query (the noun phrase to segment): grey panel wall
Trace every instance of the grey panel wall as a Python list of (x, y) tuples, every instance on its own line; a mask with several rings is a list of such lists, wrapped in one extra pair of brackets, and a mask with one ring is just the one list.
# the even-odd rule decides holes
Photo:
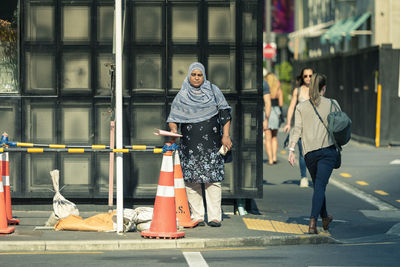
[[(209, 79), (220, 87), (233, 108), (233, 119), (231, 131), (234, 144), (234, 162), (226, 166), (226, 175), (223, 184), (223, 194), (225, 198), (247, 197), (262, 197), (262, 123), (262, 74), (256, 70), (262, 69), (262, 36), (263, 0), (235, 1), (202, 0), (184, 1), (143, 1), (127, 0), (127, 15), (123, 63), (124, 79), (123, 84), (124, 106), (124, 144), (163, 145), (165, 140), (152, 135), (153, 128), (167, 128), (165, 121), (172, 101), (179, 89), (191, 62), (198, 61), (204, 63)], [(112, 61), (113, 11), (114, 0), (88, 0), (80, 1), (58, 0), (21, 1), (20, 16), (20, 74), (20, 88), (16, 95), (1, 94), (6, 115), (0, 116), (0, 121), (12, 140), (37, 143), (98, 144), (108, 144), (111, 98), (109, 69), (105, 64)], [(67, 197), (101, 199), (107, 199), (108, 181), (108, 154), (89, 154), (79, 155), (51, 153), (47, 154), (20, 154), (11, 155), (14, 197), (25, 198), (50, 198), (54, 194), (47, 189), (52, 188), (49, 171), (57, 167), (61, 172), (60, 186), (66, 186), (62, 193)], [(135, 153), (124, 156), (124, 197), (129, 198), (151, 198), (155, 195), (162, 155)]]

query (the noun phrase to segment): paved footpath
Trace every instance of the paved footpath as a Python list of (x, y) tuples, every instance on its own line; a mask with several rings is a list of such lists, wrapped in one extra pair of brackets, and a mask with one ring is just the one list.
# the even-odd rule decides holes
[[(307, 235), (308, 226), (307, 217), (309, 213), (312, 188), (299, 188), (298, 167), (292, 167), (287, 164), (285, 151), (280, 151), (278, 164), (271, 167), (264, 163), (264, 198), (255, 200), (254, 205), (261, 214), (250, 214), (243, 216), (233, 215), (233, 206), (224, 206), (224, 220), (221, 228), (216, 228), (205, 226), (192, 229), (184, 229), (186, 234), (184, 238), (175, 240), (153, 239), (143, 239), (138, 232), (130, 232), (119, 235), (115, 233), (71, 231), (37, 230), (37, 226), (44, 226), (52, 210), (52, 205), (14, 205), (13, 210), (13, 215), (22, 221), (13, 234), (1, 236), (0, 251), (62, 251), (158, 249), (180, 249), (234, 247), (248, 247), (276, 245), (314, 244), (343, 242), (337, 238), (334, 231), (330, 233), (321, 230), (319, 235)], [(340, 188), (331, 185), (327, 188), (332, 192), (366, 210), (377, 210), (376, 206)], [(80, 215), (84, 218), (106, 211), (107, 207), (98, 205), (78, 205)], [(349, 154), (355, 157), (359, 153), (364, 153), (359, 144), (354, 143), (344, 150), (352, 153), (344, 154), (344, 161)], [(379, 203), (385, 203), (397, 211), (399, 207), (378, 199)], [(339, 180), (340, 170), (333, 173), (333, 179)], [(341, 208), (333, 205), (333, 210)], [(382, 149), (381, 152), (385, 154), (387, 149)], [(344, 183), (351, 184), (347, 181), (340, 181)], [(348, 168), (345, 163), (343, 168)], [(280, 139), (284, 138), (280, 133)], [(368, 150), (373, 148), (366, 146)]]

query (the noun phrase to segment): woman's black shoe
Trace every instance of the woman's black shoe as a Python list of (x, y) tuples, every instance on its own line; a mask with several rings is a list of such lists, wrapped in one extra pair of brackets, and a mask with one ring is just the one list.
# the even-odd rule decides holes
[(196, 225), (197, 226), (205, 226), (205, 222), (203, 221), (198, 221)]
[(212, 227), (221, 227), (221, 223), (219, 222), (212, 221), (207, 223), (209, 224), (208, 225)]

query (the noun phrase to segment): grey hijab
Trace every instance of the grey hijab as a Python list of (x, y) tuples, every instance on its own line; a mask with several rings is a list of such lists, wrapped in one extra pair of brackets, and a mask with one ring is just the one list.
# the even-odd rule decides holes
[[(204, 121), (218, 114), (219, 110), (228, 109), (232, 111), (221, 91), (216, 85), (212, 85), (206, 78), (205, 68), (200, 62), (195, 62), (190, 65), (187, 76), (184, 80), (181, 88), (172, 103), (171, 110), (167, 122), (184, 123), (195, 123)], [(190, 83), (190, 76), (193, 70), (199, 70), (203, 73), (204, 81), (202, 85), (198, 88), (193, 87)]]

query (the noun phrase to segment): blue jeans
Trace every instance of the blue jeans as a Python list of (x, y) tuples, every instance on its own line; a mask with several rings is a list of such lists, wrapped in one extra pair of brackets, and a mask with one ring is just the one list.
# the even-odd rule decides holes
[(309, 152), (305, 155), (305, 160), (307, 167), (312, 179), (314, 191), (312, 199), (312, 204), (311, 217), (318, 219), (319, 214), (322, 218), (326, 218), (328, 215), (326, 208), (326, 204), (325, 191), (331, 174), (338, 158), (338, 153), (333, 145), (329, 147), (320, 149)]
[(306, 177), (307, 177), (306, 168), (306, 164), (304, 159), (302, 145), (301, 140), (300, 138), (298, 142), (299, 154), (299, 164), (301, 176), (301, 178)]

